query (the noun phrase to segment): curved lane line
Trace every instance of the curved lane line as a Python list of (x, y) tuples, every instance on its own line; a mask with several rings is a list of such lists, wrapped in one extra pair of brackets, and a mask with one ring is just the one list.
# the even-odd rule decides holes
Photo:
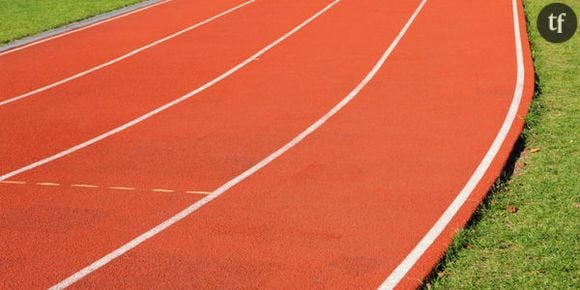
[[(231, 180), (224, 184), (204, 198), (186, 208), (180, 212), (132, 240), (83, 269), (60, 282), (51, 288), (50, 290), (63, 289), (71, 285), (100, 268), (171, 226), (177, 222), (185, 218), (202, 207), (220, 196), (225, 192), (264, 167), (291, 149), (307, 137), (314, 132), (358, 95), (361, 90), (370, 82), (380, 69), (396, 47), (411, 25), (427, 1), (423, 0), (381, 57), (371, 70), (359, 84), (343, 99), (328, 112), (289, 142), (253, 166)], [(320, 15), (340, 1), (336, 0), (318, 13), (299, 26), (300, 27), (305, 25)]]
[(157, 6), (173, 1), (174, 0), (166, 0), (161, 2), (156, 3), (125, 13), (109, 18), (104, 19), (100, 21), (81, 27), (68, 31), (61, 33), (48, 37), (26, 44), (0, 52), (0, 56), (6, 55), (33, 46), (58, 38), (74, 33), (85, 30), (89, 28), (97, 26), (114, 20), (128, 16)]
[(251, 3), (255, 2), (255, 0), (250, 0), (205, 20), (197, 23), (182, 30), (170, 35), (144, 46), (130, 52), (107, 62), (64, 79), (17, 96), (0, 102), (0, 107), (8, 104), (28, 97), (33, 95), (50, 89), (71, 81), (106, 67), (121, 61), (141, 52), (165, 42), (169, 40), (201, 26), (221, 17), (241, 8)]
[(514, 26), (517, 67), (517, 77), (513, 99), (501, 128), (486, 154), (464, 187), (438, 220), (417, 245), (387, 278), (378, 289), (394, 289), (402, 279), (440, 235), (464, 204), (467, 199), (481, 180), (490, 166), (504, 142), (513, 124), (520, 106), (524, 84), (524, 68), (519, 19), (517, 4), (517, 0), (512, 0)]
[(336, 0), (320, 11), (284, 35), (245, 60), (219, 76), (194, 90), (160, 107), (122, 125), (104, 133), (82, 143), (76, 145), (60, 152), (0, 176), (0, 181), (6, 180), (12, 177), (43, 165), (71, 154), (134, 126), (172, 107), (206, 90), (244, 67), (301, 29), (316, 18), (321, 15), (341, 0)]

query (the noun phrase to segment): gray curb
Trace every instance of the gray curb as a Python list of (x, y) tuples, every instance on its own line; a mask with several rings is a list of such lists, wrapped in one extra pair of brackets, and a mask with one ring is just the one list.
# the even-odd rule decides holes
[(76, 22), (69, 24), (31, 36), (10, 42), (4, 45), (0, 45), (0, 52), (6, 51), (17, 47), (21, 46), (66, 32), (81, 28), (95, 23), (133, 11), (162, 1), (163, 0), (147, 0), (109, 12), (95, 16)]

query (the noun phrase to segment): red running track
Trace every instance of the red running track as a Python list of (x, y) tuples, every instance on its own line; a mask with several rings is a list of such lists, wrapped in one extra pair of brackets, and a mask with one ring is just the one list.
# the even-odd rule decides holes
[[(520, 2), (507, 0), (491, 3), (450, 2), (433, 0), (393, 1), (366, 0), (256, 1), (116, 63), (53, 88), (0, 107), (0, 262), (1, 288), (59, 287), (106, 288), (200, 287), (209, 288), (415, 288), (441, 257), (455, 232), (463, 226), (499, 174), (519, 134), (533, 91), (533, 71)], [(244, 3), (240, 1), (172, 1), (113, 21), (0, 56), (0, 97), (5, 100), (86, 70)], [(170, 107), (161, 106), (187, 95), (191, 95)], [(137, 119), (161, 107), (157, 114)]]

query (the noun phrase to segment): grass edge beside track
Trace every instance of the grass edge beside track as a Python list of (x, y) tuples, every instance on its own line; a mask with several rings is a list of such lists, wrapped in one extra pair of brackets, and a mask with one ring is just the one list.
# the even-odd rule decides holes
[[(579, 253), (580, 235), (576, 229), (580, 217), (579, 172), (580, 162), (578, 144), (580, 97), (580, 78), (577, 73), (580, 69), (579, 31), (569, 42), (561, 44), (550, 44), (539, 36), (536, 26), (536, 18), (542, 8), (553, 1), (525, 0), (525, 11), (536, 72), (536, 89), (524, 129), (501, 175), (464, 229), (457, 234), (442, 260), (422, 285), (422, 289), (493, 289), (497, 288), (552, 289), (576, 289), (580, 287), (580, 272), (575, 254)], [(572, 7), (579, 14), (580, 6), (570, 0), (562, 2)]]
[(127, 7), (145, 1), (143, 0), (48, 0), (41, 3), (29, 0), (0, 0), (0, 20), (0, 46), (8, 44), (16, 40), (31, 36), (99, 15)]

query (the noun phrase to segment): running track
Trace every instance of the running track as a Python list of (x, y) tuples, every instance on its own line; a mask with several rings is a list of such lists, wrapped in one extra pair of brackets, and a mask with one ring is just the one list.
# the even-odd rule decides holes
[(233, 0), (172, 0), (98, 25), (20, 49), (0, 53), (0, 288), (77, 287), (114, 288), (371, 288), (415, 288), (436, 263), (457, 230), (462, 227), (499, 174), (519, 134), (533, 91), (533, 71), (520, 1), (364, 0), (255, 1)]

